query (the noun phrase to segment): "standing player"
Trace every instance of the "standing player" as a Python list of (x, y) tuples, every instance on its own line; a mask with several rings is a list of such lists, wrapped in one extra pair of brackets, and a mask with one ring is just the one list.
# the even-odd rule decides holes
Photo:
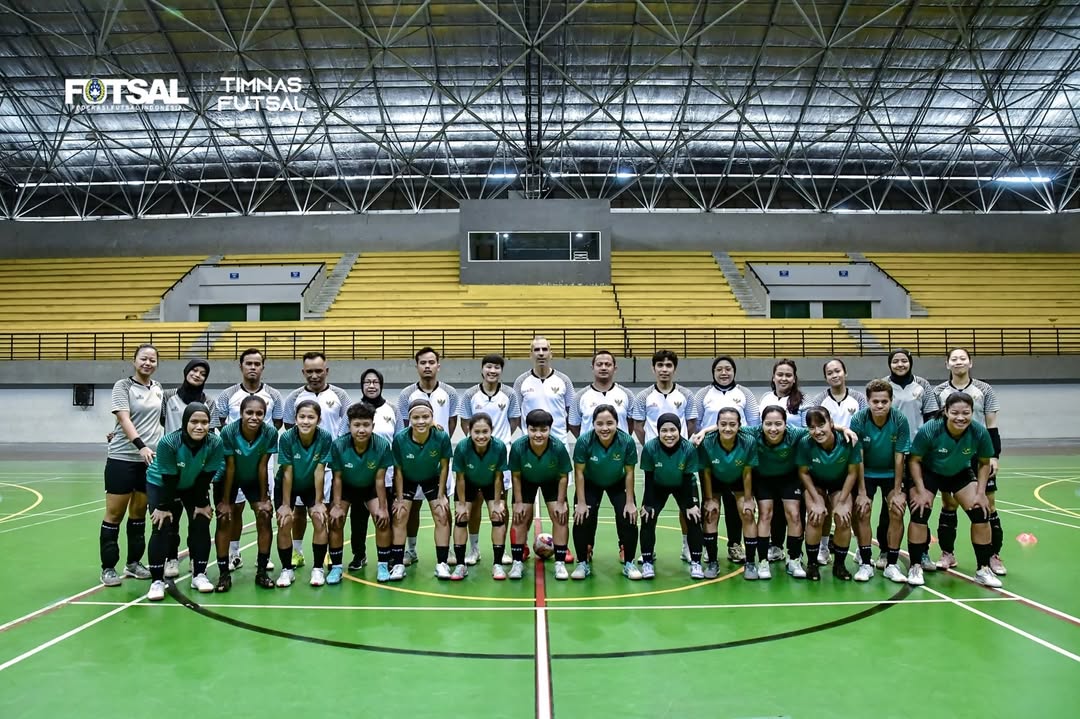
[(859, 544), (860, 565), (854, 577), (855, 581), (867, 581), (874, 576), (874, 568), (871, 562), (871, 529), (872, 503), (880, 488), (882, 497), (882, 508), (888, 519), (883, 535), (880, 523), (878, 529), (878, 538), (881, 554), (885, 559), (884, 576), (894, 583), (907, 583), (907, 578), (898, 566), (900, 544), (903, 534), (903, 523), (907, 500), (903, 486), (905, 455), (909, 450), (911, 439), (906, 416), (893, 406), (893, 385), (887, 381), (879, 379), (869, 382), (865, 390), (869, 405), (868, 409), (859, 410), (852, 419), (851, 428), (861, 438), (863, 457), (863, 473), (856, 502), (856, 534)]
[(806, 500), (807, 524), (806, 537), (808, 558), (807, 579), (817, 581), (821, 578), (818, 570), (823, 525), (826, 515), (830, 513), (835, 517), (836, 526), (835, 557), (833, 577), (843, 580), (851, 580), (852, 576), (845, 566), (851, 535), (852, 495), (859, 477), (859, 466), (862, 462), (861, 443), (848, 444), (843, 433), (834, 426), (828, 411), (822, 407), (812, 407), (805, 413), (808, 435), (800, 440), (796, 449), (796, 460)]
[[(1003, 530), (995, 502), (1001, 445), (1000, 435), (997, 426), (997, 417), (1000, 406), (993, 388), (988, 383), (972, 378), (970, 372), (973, 365), (969, 352), (961, 347), (950, 351), (946, 362), (951, 378), (935, 387), (935, 393), (943, 407), (947, 398), (955, 393), (964, 393), (971, 397), (973, 405), (973, 420), (983, 426), (987, 431), (993, 446), (993, 455), (989, 464), (989, 477), (984, 490), (989, 504), (988, 513), (992, 549), (989, 565), (994, 574), (1001, 576), (1007, 575), (1007, 570), (1000, 557), (1003, 541)], [(957, 523), (957, 509), (959, 504), (949, 491), (942, 490), (942, 510), (939, 517), (938, 534), (942, 555), (937, 564), (938, 569), (946, 570), (957, 565), (954, 551)], [(973, 458), (972, 470), (977, 472), (977, 464)]]
[(633, 560), (636, 555), (637, 535), (636, 525), (637, 515), (634, 490), (635, 469), (637, 462), (637, 448), (631, 436), (617, 427), (617, 411), (610, 405), (600, 405), (593, 412), (593, 430), (581, 436), (575, 445), (573, 453), (576, 495), (574, 541), (578, 561), (570, 578), (582, 580), (591, 574), (589, 550), (594, 545), (601, 500), (606, 494), (614, 510), (620, 545), (624, 550), (623, 575), (632, 580), (642, 580), (642, 573)]
[(674, 413), (664, 413), (657, 420), (658, 435), (646, 442), (642, 450), (640, 464), (645, 476), (642, 502), (640, 535), (642, 564), (641, 568), (642, 578), (647, 580), (655, 578), (655, 553), (656, 523), (669, 497), (673, 497), (679, 509), (687, 515), (687, 533), (690, 556), (690, 577), (696, 579), (704, 578), (701, 562), (702, 545), (701, 512), (697, 497), (696, 476), (698, 465), (698, 451), (688, 439), (682, 435), (682, 421)]
[[(452, 450), (449, 434), (435, 423), (432, 405), (427, 399), (413, 399), (404, 412), (410, 426), (396, 433), (392, 447), (395, 469), (395, 511), (410, 511), (415, 497), (419, 496), (428, 501), (434, 525), (436, 556), (435, 576), (440, 579), (451, 579), (451, 573), (447, 562), (449, 551), (450, 529), (450, 513), (447, 492), (447, 481)], [(395, 523), (394, 550), (396, 555), (390, 578), (396, 581), (404, 576), (404, 537), (399, 534), (400, 528)]]
[(205, 573), (210, 550), (210, 524), (212, 513), (208, 491), (212, 480), (223, 465), (222, 440), (209, 432), (210, 410), (202, 403), (193, 401), (186, 405), (180, 419), (181, 429), (167, 434), (159, 444), (154, 460), (147, 473), (148, 505), (151, 509), (152, 530), (149, 544), (150, 568), (153, 580), (146, 598), (151, 601), (162, 601), (166, 590), (165, 577), (166, 557), (171, 538), (177, 531), (180, 516), (186, 511), (188, 518), (188, 544), (191, 554), (192, 574), (191, 587), (204, 594), (215, 590)]
[[(800, 440), (806, 436), (806, 429), (788, 424), (792, 414), (779, 405), (768, 405), (762, 410), (762, 426), (753, 429), (758, 441), (758, 466), (752, 475), (752, 487), (758, 503), (760, 534), (776, 530), (772, 518), (774, 512), (781, 511), (785, 514), (787, 561), (786, 569), (788, 574), (795, 578), (803, 578), (807, 576), (801, 560), (803, 539), (802, 499), (803, 493), (796, 460), (796, 448)], [(776, 496), (783, 505), (779, 508), (774, 507)]]
[[(466, 535), (471, 529), (471, 514), (479, 514), (486, 499), (492, 527), (493, 557), (499, 558), (505, 553), (506, 507), (504, 500), (503, 478), (508, 471), (506, 445), (493, 435), (493, 421), (486, 413), (478, 412), (470, 418), (468, 436), (460, 441), (454, 451), (453, 468), (456, 478), (454, 552), (458, 560), (450, 579), (460, 580), (468, 575), (468, 563), (466, 557)], [(493, 579), (505, 579), (505, 572), (500, 561), (493, 561)], [(481, 502), (474, 501), (478, 496)]]
[[(227, 424), (239, 421), (241, 404), (249, 396), (259, 396), (266, 404), (265, 421), (278, 429), (282, 426), (283, 410), (283, 401), (280, 392), (272, 387), (263, 383), (262, 376), (265, 368), (263, 352), (256, 348), (247, 348), (241, 355), (239, 361), (242, 377), (241, 382), (225, 389), (217, 398), (212, 409), (211, 429), (223, 429)], [(242, 513), (247, 499), (241, 491), (237, 496), (231, 515), (235, 521), (230, 522), (232, 534), (229, 543), (229, 568), (234, 571), (240, 568), (243, 563), (239, 552), (240, 536), (243, 528)], [(274, 569), (272, 561), (266, 566), (270, 572)]]
[[(299, 403), (309, 400), (317, 402), (321, 408), (319, 426), (333, 438), (338, 436), (341, 425), (347, 423), (346, 413), (352, 402), (347, 391), (328, 382), (330, 370), (324, 352), (312, 351), (304, 354), (302, 360), (302, 374), (306, 383), (290, 393), (285, 399), (283, 407), (283, 423), (286, 430), (296, 425), (296, 408)], [(291, 563), (296, 567), (304, 566), (303, 540), (306, 529), (306, 512), (298, 507), (291, 524), (293, 554)], [(324, 460), (324, 495), (321, 502), (329, 503), (332, 483), (331, 471)], [(322, 565), (316, 562), (316, 567), (322, 571)], [(279, 537), (279, 549), (282, 544)]]
[[(912, 444), (909, 462), (909, 469), (913, 486), (913, 520), (922, 525), (917, 546), (914, 531), (909, 537), (911, 556), (920, 556), (929, 548), (925, 523), (936, 491), (950, 492), (971, 520), (971, 539), (978, 568), (974, 579), (979, 583), (994, 589), (1003, 585), (989, 565), (992, 554), (991, 531), (988, 519), (990, 505), (986, 492), (994, 449), (989, 433), (984, 426), (973, 419), (974, 400), (965, 392), (953, 392), (944, 401), (944, 417), (927, 422), (917, 434)], [(920, 566), (914, 563), (909, 572), (909, 584), (920, 585), (924, 583)], [(972, 471), (972, 461), (977, 462), (978, 474)]]
[[(884, 378), (891, 385), (893, 392), (892, 407), (901, 413), (907, 420), (911, 441), (925, 422), (937, 416), (940, 409), (937, 395), (928, 381), (922, 377), (914, 375), (912, 356), (908, 350), (899, 347), (889, 355), (890, 374)], [(888, 560), (885, 548), (889, 546), (887, 532), (891, 523), (888, 503), (883, 503), (879, 514), (876, 534), (879, 544), (880, 553), (876, 565), (881, 570), (886, 567)], [(936, 565), (927, 555), (921, 558), (921, 564), (925, 571), (936, 571)], [(912, 558), (912, 562), (919, 562), (920, 558)], [(903, 470), (906, 474), (906, 460)]]
[[(785, 413), (786, 421), (791, 427), (804, 428), (803, 413), (807, 406), (804, 402), (805, 398), (799, 386), (797, 367), (794, 361), (784, 358), (776, 361), (772, 369), (770, 391), (764, 394), (760, 401), (760, 407), (777, 406)], [(770, 562), (781, 561), (785, 556), (784, 545), (787, 534), (786, 512), (772, 512), (770, 545), (767, 557)], [(783, 498), (775, 494), (771, 499), (774, 504), (781, 506)], [(764, 536), (759, 527), (759, 537)]]
[(633, 431), (634, 420), (630, 414), (633, 397), (625, 388), (614, 381), (617, 367), (614, 355), (606, 350), (599, 350), (592, 357), (593, 383), (583, 390), (575, 393), (574, 400), (569, 409), (568, 423), (570, 431), (576, 438), (592, 429), (591, 420), (592, 414), (596, 407), (605, 404), (615, 407), (618, 416), (617, 421), (619, 430), (629, 433)]
[[(329, 579), (340, 581), (340, 554), (343, 548), (343, 524), (351, 506), (356, 512), (363, 506), (367, 514), (375, 518), (377, 555), (377, 582), (391, 581), (390, 567), (394, 528), (404, 537), (407, 516), (403, 511), (394, 515), (392, 527), (384, 476), (393, 464), (391, 443), (375, 431), (376, 423), (376, 411), (365, 401), (350, 407), (347, 413), (349, 432), (332, 442), (330, 463), (333, 475), (333, 506), (330, 513), (330, 531), (329, 538), (331, 558), (338, 557), (337, 578), (333, 567)], [(404, 578), (404, 567), (402, 563), (397, 579)]]
[[(653, 354), (651, 362), (655, 381), (654, 385), (638, 393), (631, 409), (631, 417), (634, 421), (633, 431), (642, 446), (658, 436), (656, 423), (663, 414), (673, 414), (680, 419), (680, 434), (687, 438), (697, 430), (698, 411), (692, 393), (686, 388), (676, 383), (675, 379), (678, 363), (678, 355), (668, 350), (658, 350)], [(681, 559), (686, 562), (693, 562), (688, 540), (688, 524), (684, 509), (681, 504), (679, 512), (683, 545)], [(692, 489), (696, 502), (697, 486), (695, 481)]]
[(106, 586), (120, 586), (122, 579), (115, 569), (120, 557), (118, 539), (120, 524), (128, 514), (126, 527), (128, 544), (124, 576), (143, 580), (152, 578), (150, 572), (141, 562), (145, 549), (145, 520), (147, 508), (146, 483), (147, 468), (154, 459), (156, 447), (163, 435), (160, 419), (161, 407), (164, 393), (160, 384), (151, 378), (158, 365), (158, 352), (152, 344), (142, 344), (136, 350), (133, 357), (133, 375), (115, 382), (112, 393), (111, 410), (116, 419), (109, 443), (104, 475), (106, 506), (99, 534), (99, 546), (101, 567), (100, 582)]
[[(452, 436), (457, 426), (458, 396), (456, 389), (438, 379), (440, 367), (440, 354), (434, 349), (426, 345), (414, 354), (414, 358), (419, 379), (414, 383), (403, 388), (397, 398), (395, 414), (405, 427), (409, 426), (408, 414), (410, 405), (414, 400), (421, 399), (428, 402), (432, 414), (434, 427), (444, 430), (448, 437)], [(420, 522), (420, 510), (424, 497), (418, 494), (410, 498), (410, 513), (407, 529), (407, 547), (403, 563), (407, 566), (419, 561), (416, 545)], [(444, 492), (453, 489), (444, 487)], [(395, 462), (395, 473), (399, 470)]]
[[(281, 435), (278, 444), (278, 470), (273, 493), (278, 523), (278, 554), (283, 567), (276, 583), (278, 587), (289, 587), (295, 580), (294, 562), (295, 548), (295, 533), (290, 531), (290, 527), (305, 511), (310, 512), (313, 524), (313, 565), (310, 578), (310, 586), (322, 586), (327, 580), (323, 566), (328, 546), (327, 526), (328, 516), (323, 485), (327, 480), (325, 468), (329, 461), (333, 435), (322, 426), (323, 405), (314, 399), (303, 399), (291, 408), (289, 417), (295, 423)], [(338, 546), (335, 556), (331, 554), (331, 564), (336, 570), (330, 580), (331, 584), (341, 583), (341, 552)]]
[(531, 346), (533, 369), (520, 375), (515, 381), (514, 388), (523, 417), (535, 409), (542, 409), (551, 414), (553, 422), (550, 429), (551, 436), (565, 444), (567, 440), (568, 419), (575, 396), (575, 390), (569, 377), (551, 366), (551, 350), (549, 341), (544, 337), (538, 336), (533, 338)]
[[(388, 447), (392, 442), (398, 427), (394, 406), (385, 400), (382, 394), (384, 383), (384, 376), (375, 368), (368, 368), (361, 374), (361, 385), (364, 402), (370, 405), (374, 413), (374, 433), (387, 441)], [(369, 514), (364, 503), (353, 506), (350, 516), (350, 543), (353, 557), (348, 566), (348, 571), (353, 572), (363, 569), (366, 564), (366, 544)], [(384, 482), (387, 496), (392, 494), (393, 482), (393, 469), (392, 464), (386, 470)], [(338, 437), (350, 434), (348, 417), (336, 433)]]
[[(721, 355), (712, 362), (712, 383), (697, 392), (694, 399), (701, 427), (716, 426), (719, 410), (732, 407), (740, 414), (742, 426), (753, 427), (760, 424), (760, 412), (756, 397), (744, 386), (736, 383), (736, 362), (731, 356)], [(742, 522), (735, 495), (727, 486), (721, 486), (719, 492), (723, 505), (729, 560), (736, 563), (745, 561), (748, 557), (741, 543), (742, 533)]]
[[(481, 413), (489, 417), (492, 434), (506, 448), (510, 447), (511, 436), (520, 427), (521, 413), (517, 395), (513, 389), (500, 384), (505, 361), (501, 355), (488, 353), (481, 360), (481, 382), (467, 390), (461, 398), (459, 413), (463, 431), (469, 435), (472, 418)], [(479, 533), (484, 496), (478, 494), (467, 498), (471, 503), (468, 531), (469, 548), (465, 558), (466, 565), (474, 565), (480, 560)], [(504, 472), (502, 496), (509, 495), (512, 487), (509, 469)], [(505, 539), (504, 535), (503, 552), (493, 558), (493, 564), (512, 562), (512, 557), (505, 552)]]
[(555, 564), (555, 578), (561, 581), (569, 578), (565, 565), (569, 535), (567, 493), (569, 474), (573, 469), (568, 451), (562, 441), (550, 435), (553, 419), (546, 409), (533, 409), (525, 416), (526, 434), (514, 441), (510, 449), (508, 465), (512, 476), (514, 508), (513, 519), (512, 564), (507, 578), (518, 581), (522, 578), (525, 547), (533, 520), (533, 507), (538, 492), (542, 494), (552, 526)]
[(278, 435), (273, 426), (265, 422), (267, 407), (265, 400), (257, 394), (248, 394), (239, 406), (240, 419), (225, 426), (221, 433), (225, 458), (225, 470), (214, 485), (216, 506), (219, 518), (216, 535), (217, 557), (219, 576), (216, 592), (228, 592), (232, 587), (229, 555), (229, 542), (234, 533), (233, 525), (242, 521), (238, 512), (233, 512), (239, 493), (243, 493), (256, 516), (258, 554), (255, 584), (263, 588), (274, 588), (274, 582), (269, 575), (269, 561), (272, 538), (271, 514), (273, 513), (268, 469), (270, 456), (277, 453)]

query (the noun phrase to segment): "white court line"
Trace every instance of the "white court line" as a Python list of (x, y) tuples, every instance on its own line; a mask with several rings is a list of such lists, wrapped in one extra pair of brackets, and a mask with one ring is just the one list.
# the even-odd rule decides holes
[[(1064, 523), (1038, 516), (1030, 516), (1026, 514), (1024, 509), (1005, 509), (999, 507), (997, 511), (1016, 515), (1027, 519), (1040, 521), (1064, 527), (1076, 529), (1080, 529), (1080, 526)], [(1064, 516), (1062, 515), (1054, 515), (1057, 516)]]
[[(122, 605), (61, 635), (39, 645), (0, 665), (1, 672), (89, 628), (128, 608), (139, 604), (146, 600), (146, 593), (141, 596)], [(178, 582), (190, 578), (190, 572), (174, 580)], [(256, 540), (241, 547), (241, 551), (257, 544)]]
[[(737, 604), (712, 604), (645, 606), (619, 605), (601, 606), (584, 605), (572, 606), (546, 606), (547, 611), (648, 611), (738, 609), (828, 607), (851, 606), (870, 606), (900, 604), (942, 604), (954, 601), (979, 603), (984, 602), (1015, 602), (1019, 600), (1011, 597), (979, 597), (964, 599), (926, 599), (868, 600), (828, 602), (792, 602)], [(534, 612), (536, 607), (520, 606), (502, 607), (490, 606), (419, 606), (415, 607), (397, 606), (353, 606), (220, 604), (199, 604), (198, 606), (209, 609), (339, 611), (450, 612)], [(75, 605), (96, 606), (124, 606), (124, 602), (86, 600), (71, 602)], [(151, 607), (187, 608), (180, 604), (169, 603), (160, 605), (141, 605)]]
[(99, 506), (85, 511), (59, 517), (56, 517), (29, 524), (17, 526), (9, 529), (0, 530), (0, 535), (33, 527), (73, 517), (102, 511), (103, 507)]
[(98, 504), (104, 507), (104, 499), (96, 499), (90, 501), (50, 510), (22, 515), (10, 521), (17, 521), (24, 518), (34, 518), (62, 512), (71, 509), (87, 506), (91, 504)]
[[(1048, 606), (1019, 594), (1010, 591), (1003, 588), (992, 588), (993, 592), (1012, 598), (1048, 613), (1070, 622), (1077, 626), (1080, 626), (1080, 619), (1067, 613)], [(975, 583), (974, 577), (958, 571), (954, 568), (947, 570), (947, 573), (960, 577), (969, 581)]]
[(1050, 480), (1067, 481), (1075, 481), (1080, 478), (1074, 472), (1065, 474), (1068, 476), (1046, 476), (1042, 474), (1029, 473), (1025, 472), (1017, 472), (1014, 474), (1029, 478)]
[(923, 589), (954, 604), (964, 610), (972, 613), (1061, 655), (1076, 662), (1080, 663), (1080, 657), (1052, 643), (1042, 639), (1019, 628), (985, 613), (958, 600), (954, 599), (924, 584)]

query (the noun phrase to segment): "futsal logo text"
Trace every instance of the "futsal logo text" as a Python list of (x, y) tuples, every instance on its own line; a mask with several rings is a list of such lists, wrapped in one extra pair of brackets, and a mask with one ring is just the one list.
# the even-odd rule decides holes
[(180, 94), (178, 79), (164, 80), (160, 79), (150, 80), (139, 78), (65, 78), (65, 104), (70, 105), (86, 104), (99, 105), (109, 102), (114, 105), (131, 105), (135, 106), (158, 105), (189, 105), (189, 98)]

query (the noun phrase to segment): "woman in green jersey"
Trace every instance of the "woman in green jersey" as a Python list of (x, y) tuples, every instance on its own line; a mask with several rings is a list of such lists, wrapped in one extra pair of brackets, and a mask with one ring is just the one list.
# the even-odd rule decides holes
[(701, 562), (702, 547), (701, 508), (698, 502), (696, 482), (698, 467), (698, 451), (689, 440), (681, 436), (681, 421), (678, 415), (666, 412), (657, 419), (657, 436), (645, 443), (641, 453), (640, 464), (645, 476), (641, 512), (640, 540), (642, 561), (641, 572), (643, 579), (653, 579), (655, 575), (655, 546), (657, 521), (669, 498), (674, 498), (678, 508), (686, 514), (686, 534), (690, 555), (690, 577), (696, 579), (703, 578)]
[[(469, 501), (481, 494), (487, 505), (492, 528), (493, 557), (502, 558), (505, 548), (506, 522), (506, 507), (504, 499), (503, 477), (508, 468), (506, 445), (492, 435), (493, 423), (488, 413), (478, 412), (471, 419), (468, 436), (460, 441), (454, 450), (453, 469), (455, 476), (455, 512), (454, 551), (456, 564), (450, 579), (461, 580), (468, 575), (468, 566), (465, 561), (469, 527), (473, 512), (482, 513), (482, 505)], [(505, 579), (505, 572), (497, 558), (493, 563), (493, 578), (497, 580)]]
[(724, 490), (729, 491), (736, 497), (745, 543), (744, 578), (748, 580), (771, 579), (771, 572), (767, 561), (762, 561), (760, 569), (757, 563), (757, 525), (754, 519), (755, 502), (752, 487), (752, 470), (758, 464), (756, 441), (753, 431), (741, 427), (741, 413), (735, 407), (727, 407), (720, 410), (717, 417), (717, 429), (706, 434), (699, 448), (699, 462), (703, 471), (704, 519), (704, 545), (709, 561), (703, 576), (714, 578), (718, 575), (717, 535), (719, 518), (719, 497)]

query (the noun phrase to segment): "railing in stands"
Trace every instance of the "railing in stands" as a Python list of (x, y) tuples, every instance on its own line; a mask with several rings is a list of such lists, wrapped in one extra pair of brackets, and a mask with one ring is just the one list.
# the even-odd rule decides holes
[(445, 358), (474, 358), (497, 351), (508, 357), (526, 357), (532, 336), (542, 334), (549, 339), (557, 357), (590, 357), (597, 349), (621, 350), (628, 356), (648, 357), (658, 349), (670, 349), (685, 357), (712, 357), (724, 353), (745, 357), (882, 355), (900, 345), (919, 355), (940, 355), (959, 345), (978, 355), (1080, 355), (1080, 327), (977, 328), (897, 327), (850, 330), (837, 327), (719, 328), (469, 329), (394, 330), (317, 328), (259, 330), (256, 322), (248, 329), (236, 326), (218, 335), (203, 331), (154, 331), (151, 323), (126, 331), (80, 332), (0, 332), (0, 361), (25, 360), (127, 360), (138, 345), (149, 341), (158, 347), (161, 360), (193, 357), (233, 358), (250, 345), (264, 348), (269, 359), (297, 359), (306, 351), (322, 350), (336, 359), (393, 360), (411, 358), (415, 349), (426, 344), (438, 348)]

